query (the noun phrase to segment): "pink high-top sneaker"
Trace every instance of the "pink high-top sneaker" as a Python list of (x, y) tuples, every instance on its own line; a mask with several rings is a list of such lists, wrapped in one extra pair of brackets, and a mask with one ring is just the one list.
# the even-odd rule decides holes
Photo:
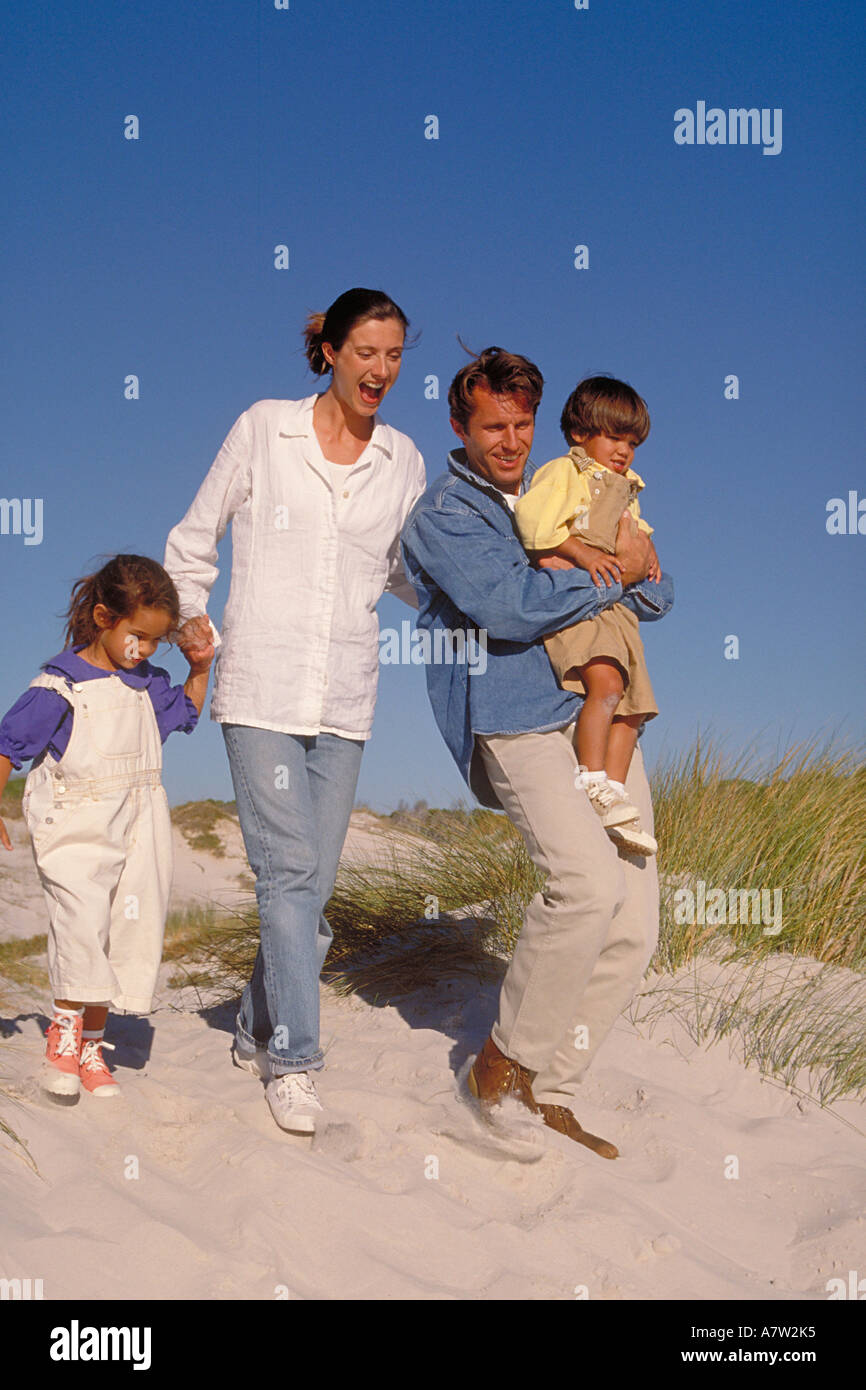
[(42, 1089), (55, 1096), (65, 1098), (77, 1097), (80, 1090), (79, 1059), (83, 1026), (83, 1016), (66, 1013), (56, 1013), (46, 1030), (47, 1045), (40, 1081)]
[(101, 1038), (84, 1039), (81, 1050), (79, 1069), (81, 1085), (86, 1091), (99, 1098), (108, 1098), (119, 1094), (120, 1086), (109, 1070), (102, 1056), (102, 1048), (114, 1050), (112, 1045), (107, 1043)]

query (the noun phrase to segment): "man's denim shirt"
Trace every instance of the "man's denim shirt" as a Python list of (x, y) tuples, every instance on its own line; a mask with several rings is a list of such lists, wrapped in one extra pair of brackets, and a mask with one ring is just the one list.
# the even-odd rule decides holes
[[(448, 455), (448, 470), (430, 484), (411, 510), (401, 534), (405, 571), (419, 598), (417, 628), (428, 632), (427, 685), (435, 720), (465, 780), (483, 806), (500, 807), (475, 746), (475, 734), (510, 734), (563, 728), (576, 717), (583, 697), (559, 687), (543, 644), (542, 636), (594, 615), (622, 600), (642, 621), (663, 617), (673, 605), (673, 582), (666, 574), (658, 584), (645, 581), (623, 588), (618, 584), (598, 588), (585, 570), (534, 569), (520, 542), (509, 507), (497, 489), (469, 468), (464, 448)], [(528, 461), (523, 480), (529, 481), (537, 466)]]

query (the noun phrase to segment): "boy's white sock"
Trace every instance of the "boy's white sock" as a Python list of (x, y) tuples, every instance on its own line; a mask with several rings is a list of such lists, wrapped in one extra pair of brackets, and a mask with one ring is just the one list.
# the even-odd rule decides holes
[(83, 1017), (84, 1011), (84, 1005), (79, 1009), (72, 1009), (62, 1008), (55, 1005), (54, 1011), (55, 1015), (61, 1015), (73, 1017)]
[(89, 1040), (101, 1040), (104, 1035), (104, 1028), (97, 1030), (84, 1030), (82, 1033), (82, 1038), (84, 1041)]

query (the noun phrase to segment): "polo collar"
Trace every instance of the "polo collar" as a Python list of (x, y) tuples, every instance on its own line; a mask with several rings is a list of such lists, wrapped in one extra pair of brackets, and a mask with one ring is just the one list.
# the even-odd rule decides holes
[[(283, 402), (279, 432), (282, 438), (308, 438), (313, 435), (313, 408), (321, 393), (316, 393), (300, 400)], [(391, 445), (389, 427), (375, 414), (374, 418), (374, 429), (369, 443), (390, 459), (393, 453)]]
[(124, 683), (135, 689), (145, 689), (149, 686), (152, 676), (152, 669), (147, 660), (143, 660), (131, 671), (122, 670), (112, 673), (92, 665), (77, 654), (88, 644), (82, 643), (64, 650), (43, 664), (42, 669), (52, 672), (57, 672), (77, 682), (104, 677), (116, 673)]
[[(582, 446), (574, 445), (569, 451), (569, 456), (580, 471), (584, 473), (597, 469), (605, 469), (604, 465), (600, 464), (589, 455)], [(629, 467), (624, 474), (616, 474), (623, 477), (629, 482), (635, 484), (638, 490), (643, 489), (645, 485), (641, 477)], [(614, 472), (616, 470), (605, 470)]]

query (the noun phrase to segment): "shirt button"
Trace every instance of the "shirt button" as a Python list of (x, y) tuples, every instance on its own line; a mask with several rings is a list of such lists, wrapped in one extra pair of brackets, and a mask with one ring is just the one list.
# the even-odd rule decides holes
[(48, 824), (53, 824), (53, 818), (49, 816), (45, 816), (45, 823)]
[(345, 491), (341, 494), (344, 499), (349, 497), (349, 491)]

